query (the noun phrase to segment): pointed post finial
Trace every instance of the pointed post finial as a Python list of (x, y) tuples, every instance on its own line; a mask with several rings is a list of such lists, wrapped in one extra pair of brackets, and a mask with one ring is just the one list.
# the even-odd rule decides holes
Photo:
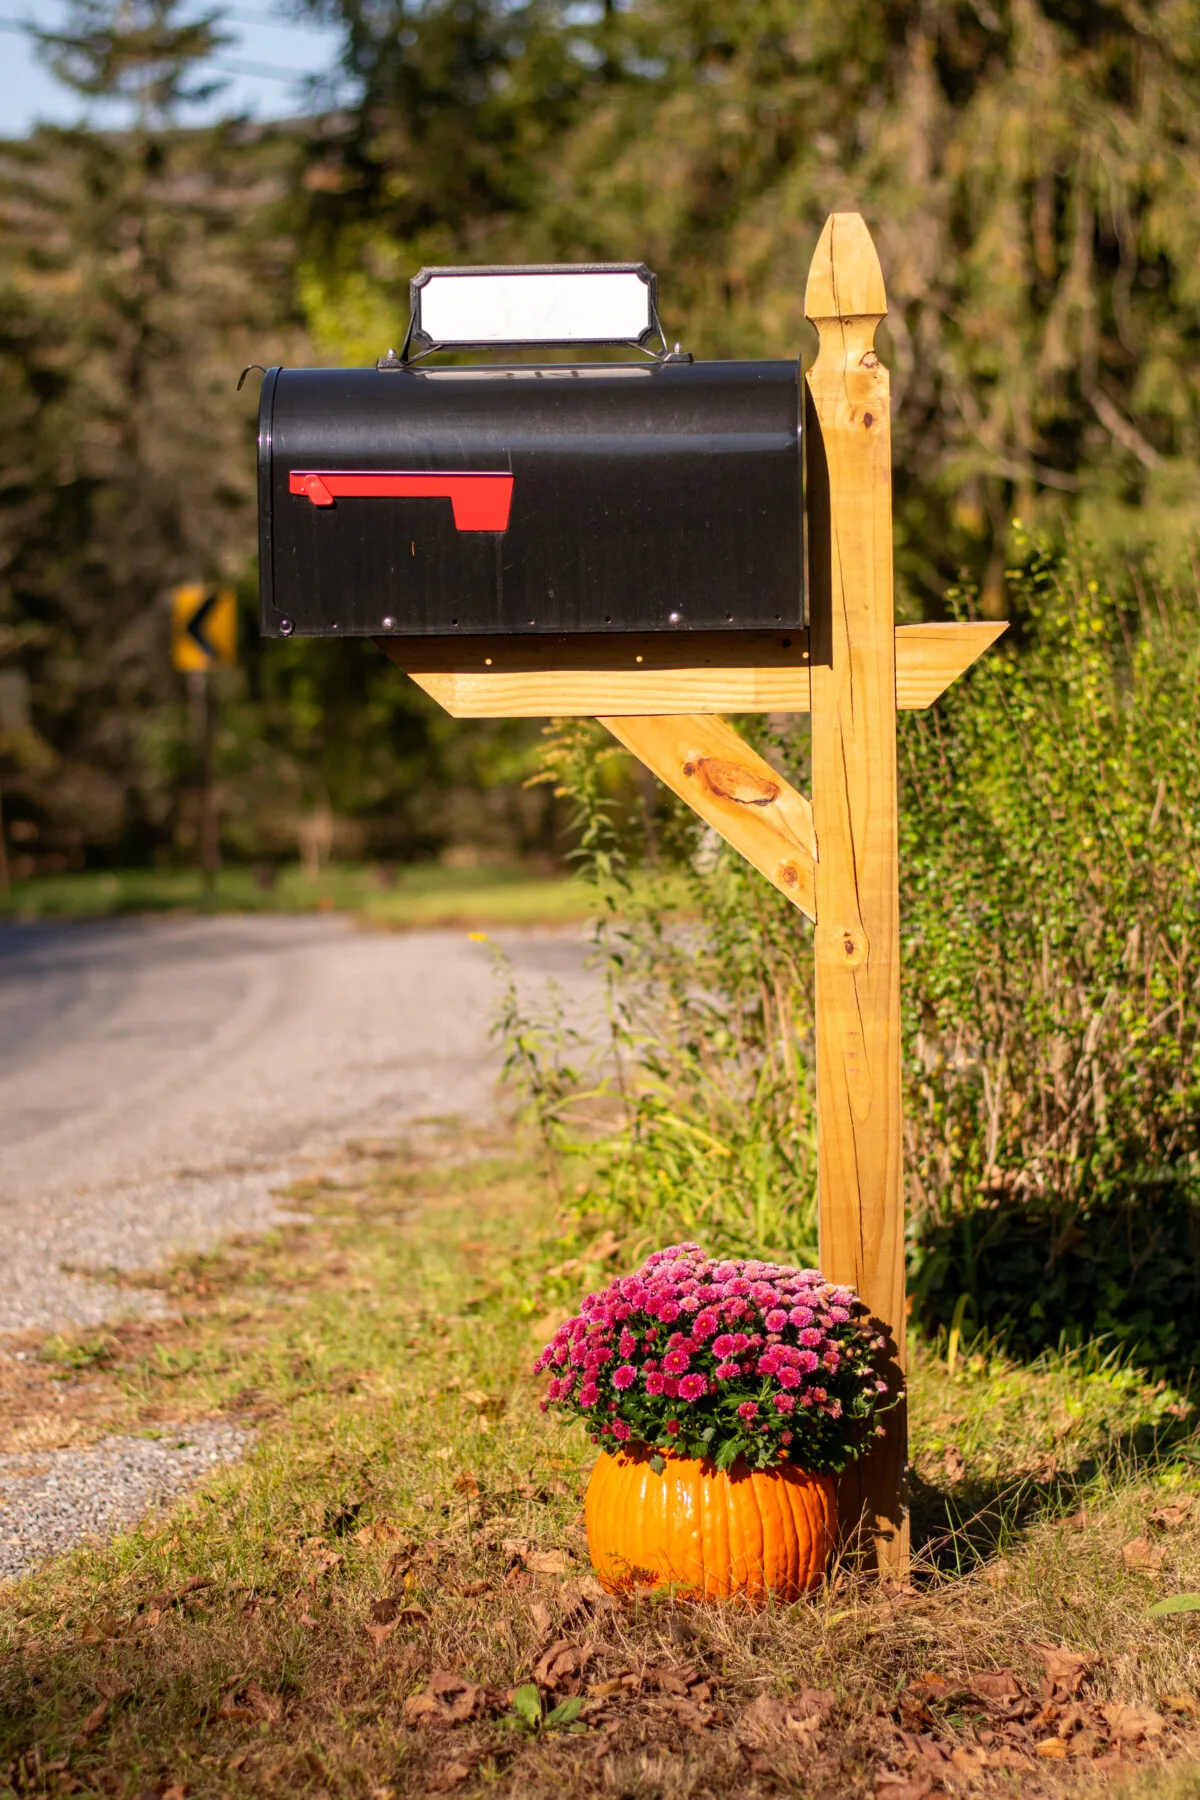
[(871, 235), (860, 213), (835, 213), (828, 215), (812, 258), (805, 295), (805, 317), (816, 326), (826, 321), (856, 318), (880, 319), (887, 313), (887, 300), (881, 265)]

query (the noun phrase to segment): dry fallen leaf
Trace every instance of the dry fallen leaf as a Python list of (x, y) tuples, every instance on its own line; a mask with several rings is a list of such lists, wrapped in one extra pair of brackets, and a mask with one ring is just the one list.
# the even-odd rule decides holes
[(987, 1767), (987, 1753), (978, 1747), (957, 1746), (950, 1753), (951, 1764), (965, 1773), (973, 1773)]
[(593, 1574), (587, 1573), (564, 1583), (559, 1592), (559, 1599), (564, 1620), (579, 1612), (611, 1608), (613, 1603)]
[(884, 1771), (875, 1777), (875, 1800), (926, 1800), (933, 1790), (933, 1776), (927, 1772), (909, 1774)]
[(983, 1699), (1001, 1701), (1020, 1697), (1023, 1691), (1012, 1670), (1007, 1668), (998, 1671), (973, 1674), (969, 1680), (969, 1687)]
[(276, 1697), (267, 1695), (257, 1680), (252, 1679), (246, 1683), (241, 1691), (245, 1701), (250, 1705), (258, 1719), (269, 1724), (277, 1723), (283, 1716), (283, 1703)]
[(1126, 1567), (1131, 1570), (1155, 1571), (1161, 1569), (1164, 1559), (1164, 1551), (1144, 1536), (1140, 1536), (1125, 1544), (1122, 1549), (1122, 1556)]
[(380, 1650), (396, 1630), (398, 1621), (394, 1619), (386, 1623), (374, 1623), (365, 1625), (365, 1630), (373, 1642), (377, 1650)]
[(453, 1484), (455, 1491), (471, 1497), (478, 1496), (481, 1490), (479, 1482), (472, 1476), (464, 1472), (458, 1475)]
[(1158, 1703), (1168, 1711), (1181, 1715), (1192, 1717), (1200, 1715), (1200, 1704), (1191, 1694), (1182, 1693), (1178, 1694), (1161, 1695)]
[(1115, 1741), (1129, 1743), (1155, 1738), (1161, 1734), (1165, 1727), (1165, 1721), (1161, 1714), (1149, 1708), (1132, 1706), (1119, 1701), (1102, 1706), (1100, 1710), (1108, 1725), (1110, 1737)]
[(1032, 1766), (1028, 1757), (1018, 1750), (1003, 1746), (997, 1749), (989, 1750), (987, 1760), (989, 1767), (1012, 1770), (1017, 1769), (1028, 1769)]
[(546, 1605), (539, 1601), (531, 1604), (529, 1610), (530, 1618), (535, 1630), (540, 1637), (549, 1633), (552, 1624), (550, 1612)]
[(108, 1713), (110, 1702), (106, 1699), (98, 1703), (88, 1714), (82, 1723), (79, 1734), (81, 1740), (85, 1740), (92, 1736), (103, 1724)]
[(467, 1722), (482, 1709), (485, 1695), (482, 1686), (470, 1683), (451, 1671), (437, 1670), (432, 1675), (425, 1693), (414, 1696), (405, 1702), (404, 1711), (406, 1721), (411, 1724), (449, 1725)]
[(404, 1542), (404, 1534), (399, 1527), (386, 1521), (378, 1521), (364, 1526), (353, 1534), (354, 1541), (366, 1547)]
[(943, 1466), (947, 1479), (951, 1484), (955, 1484), (963, 1480), (966, 1470), (966, 1463), (962, 1452), (955, 1446), (951, 1445), (946, 1447), (943, 1456)]
[(1053, 1759), (1066, 1758), (1069, 1754), (1069, 1746), (1064, 1739), (1056, 1737), (1036, 1743), (1036, 1753), (1040, 1758)]
[[(784, 1737), (803, 1743), (812, 1743), (835, 1705), (835, 1694), (830, 1690), (818, 1690), (805, 1687), (796, 1695), (781, 1700), (761, 1693), (742, 1714), (735, 1728), (735, 1733), (740, 1742), (764, 1747)], [(692, 1687), (692, 1698), (696, 1700), (711, 1698), (707, 1684)]]
[(532, 1551), (524, 1556), (525, 1566), (531, 1573), (545, 1575), (560, 1575), (569, 1573), (575, 1565), (573, 1557), (566, 1550), (551, 1550), (549, 1551)]
[(551, 1691), (560, 1691), (572, 1696), (579, 1691), (578, 1675), (589, 1659), (589, 1652), (582, 1650), (565, 1638), (551, 1645), (538, 1662), (532, 1678), (540, 1689)]
[(641, 1684), (640, 1674), (630, 1671), (618, 1677), (590, 1684), (586, 1690), (589, 1698), (600, 1700), (611, 1698), (620, 1693), (637, 1691)]
[(1150, 1527), (1165, 1530), (1175, 1529), (1187, 1519), (1193, 1510), (1194, 1496), (1188, 1495), (1181, 1495), (1171, 1502), (1166, 1503), (1150, 1512), (1146, 1520)]
[(440, 1764), (426, 1774), (425, 1783), (426, 1789), (431, 1792), (441, 1792), (450, 1791), (469, 1779), (472, 1771), (469, 1765), (457, 1760), (451, 1760)]
[(943, 1699), (954, 1690), (954, 1685), (939, 1673), (930, 1671), (918, 1680), (911, 1682), (906, 1690), (906, 1696), (920, 1702)]
[(1056, 1686), (1063, 1687), (1072, 1695), (1077, 1691), (1084, 1678), (1095, 1665), (1095, 1657), (1071, 1651), (1064, 1644), (1056, 1648), (1044, 1645), (1032, 1646), (1044, 1661), (1047, 1678)]

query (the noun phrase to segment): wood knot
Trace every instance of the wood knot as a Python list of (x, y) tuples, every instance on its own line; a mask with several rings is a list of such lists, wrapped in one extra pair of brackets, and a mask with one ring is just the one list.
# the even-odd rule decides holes
[(870, 412), (866, 412), (863, 419), (864, 427), (868, 429), (872, 428), (875, 421), (873, 416)]
[(797, 887), (799, 880), (799, 872), (793, 864), (785, 862), (780, 867), (780, 879), (789, 889)]
[(689, 758), (683, 765), (684, 775), (698, 775), (709, 792), (715, 796), (738, 804), (764, 808), (776, 801), (781, 793), (780, 783), (738, 763), (721, 759), (699, 756)]
[(865, 368), (872, 369), (879, 367), (879, 355), (872, 349), (866, 352), (861, 359), (860, 366)]

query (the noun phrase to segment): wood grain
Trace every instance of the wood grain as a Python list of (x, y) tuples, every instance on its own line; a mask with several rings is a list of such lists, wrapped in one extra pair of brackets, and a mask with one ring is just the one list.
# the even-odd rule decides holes
[(812, 920), (816, 914), (812, 807), (808, 801), (754, 751), (728, 723), (711, 716), (601, 717), (599, 722), (805, 913)]
[(896, 707), (901, 710), (921, 710), (933, 704), (1008, 628), (1007, 622), (933, 622), (895, 627), (895, 679)]
[[(882, 273), (868, 229), (858, 214), (833, 214), (826, 222), (813, 259), (804, 308), (819, 335), (819, 357), (807, 376), (806, 415), (810, 598), (813, 801), (817, 844), (815, 957), (820, 1255), (828, 1276), (854, 1285), (889, 1338), (888, 1378), (898, 1396), (903, 1386), (905, 1302), (896, 756), (897, 642), (893, 608), (889, 381), (874, 349), (874, 333), (887, 308)], [(842, 1525), (862, 1528), (867, 1549), (880, 1571), (901, 1573), (909, 1558), (906, 1414), (903, 1398), (886, 1416), (886, 1436), (840, 1479)]]
[[(453, 639), (378, 638), (376, 644), (453, 717), (571, 717), (808, 711), (810, 703), (808, 632), (778, 635), (733, 633), (580, 635), (576, 637)], [(913, 709), (929, 706), (1007, 628), (1001, 623), (903, 625), (896, 631), (896, 694), (899, 707)]]

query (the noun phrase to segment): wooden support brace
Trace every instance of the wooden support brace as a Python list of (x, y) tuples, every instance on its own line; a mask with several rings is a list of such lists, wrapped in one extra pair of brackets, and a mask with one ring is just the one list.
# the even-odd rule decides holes
[(716, 717), (702, 716), (601, 717), (599, 722), (804, 912), (811, 920), (816, 918), (813, 818), (811, 804), (762, 759), (729, 725)]

